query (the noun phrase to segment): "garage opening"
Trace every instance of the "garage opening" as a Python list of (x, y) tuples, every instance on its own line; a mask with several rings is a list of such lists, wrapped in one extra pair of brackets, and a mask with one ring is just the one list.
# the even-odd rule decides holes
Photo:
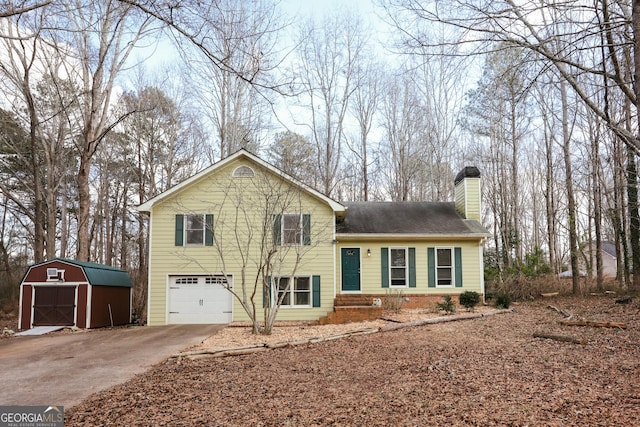
[(226, 286), (233, 287), (233, 277), (221, 275), (182, 275), (180, 276), (170, 276), (168, 294), (169, 305), (168, 324), (223, 324), (230, 323), (233, 318), (232, 308), (233, 304), (233, 298)]
[(37, 286), (35, 289), (34, 314), (33, 326), (40, 326), (49, 325), (60, 326), (71, 326), (75, 324), (74, 318), (76, 294), (76, 287), (64, 286)]

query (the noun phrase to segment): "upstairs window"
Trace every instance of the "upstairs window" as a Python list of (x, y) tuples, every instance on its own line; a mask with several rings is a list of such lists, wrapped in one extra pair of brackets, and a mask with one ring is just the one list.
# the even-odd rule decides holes
[(311, 245), (311, 239), (310, 235), (311, 229), (311, 216), (307, 214), (283, 214), (274, 216), (273, 238), (276, 245), (290, 246), (301, 245)]
[(185, 244), (190, 245), (203, 245), (204, 241), (205, 221), (203, 215), (185, 215)]
[(209, 214), (177, 214), (175, 220), (175, 246), (213, 246), (213, 215)]
[(302, 231), (302, 222), (301, 215), (295, 214), (287, 214), (282, 216), (282, 245), (298, 245), (301, 243)]

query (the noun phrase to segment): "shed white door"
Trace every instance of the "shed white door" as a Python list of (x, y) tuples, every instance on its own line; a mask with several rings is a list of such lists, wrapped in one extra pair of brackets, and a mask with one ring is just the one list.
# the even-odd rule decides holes
[[(171, 276), (169, 280), (168, 306), (169, 310), (168, 324), (224, 324), (232, 322), (232, 295), (226, 288), (227, 279), (223, 276)], [(229, 278), (231, 287), (233, 278)]]

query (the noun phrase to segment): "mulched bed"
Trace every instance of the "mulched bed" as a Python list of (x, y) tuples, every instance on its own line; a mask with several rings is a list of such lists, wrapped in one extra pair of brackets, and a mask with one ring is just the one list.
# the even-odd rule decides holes
[[(516, 305), (513, 312), (472, 320), (411, 328), (242, 356), (214, 359), (187, 360), (171, 359), (126, 383), (96, 394), (77, 406), (66, 410), (65, 425), (272, 426), (425, 426), (621, 426), (640, 425), (640, 298), (628, 304), (616, 304), (613, 297), (586, 297), (545, 299)], [(578, 319), (627, 323), (627, 329), (566, 326), (558, 323), (562, 315), (548, 308), (549, 304), (570, 312)], [(566, 336), (587, 340), (583, 345), (533, 337), (537, 333)]]

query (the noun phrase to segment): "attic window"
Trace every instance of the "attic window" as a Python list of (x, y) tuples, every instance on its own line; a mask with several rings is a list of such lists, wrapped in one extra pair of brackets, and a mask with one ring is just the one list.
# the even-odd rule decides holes
[(56, 268), (47, 268), (47, 281), (60, 281), (60, 282), (64, 281), (64, 274), (65, 270), (60, 270)]
[(253, 169), (248, 166), (244, 165), (238, 167), (233, 171), (232, 176), (238, 178), (250, 177), (254, 177), (255, 175)]

